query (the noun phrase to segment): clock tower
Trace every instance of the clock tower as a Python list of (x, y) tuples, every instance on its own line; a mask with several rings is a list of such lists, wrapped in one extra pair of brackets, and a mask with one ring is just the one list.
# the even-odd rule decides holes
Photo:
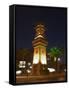
[(43, 73), (46, 68), (47, 64), (46, 51), (47, 45), (48, 43), (46, 39), (45, 38), (45, 26), (44, 25), (40, 23), (41, 24), (37, 24), (35, 27), (35, 31), (36, 31), (34, 39), (32, 42), (33, 48), (34, 48), (33, 59), (32, 70), (32, 74), (35, 75), (39, 75), (43, 74)]

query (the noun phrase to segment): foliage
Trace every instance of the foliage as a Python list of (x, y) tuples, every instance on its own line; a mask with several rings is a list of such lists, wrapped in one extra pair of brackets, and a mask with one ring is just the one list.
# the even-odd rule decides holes
[(25, 61), (31, 60), (33, 55), (32, 54), (32, 50), (30, 49), (18, 49), (20, 50), (16, 51), (16, 60), (27, 60)]
[(20, 49), (16, 51), (16, 70), (20, 69), (19, 68), (19, 61), (26, 61), (26, 64), (28, 62), (32, 62), (33, 54), (32, 52), (34, 51), (32, 49), (28, 49), (26, 48), (24, 49)]
[(58, 57), (62, 55), (62, 53), (59, 48), (55, 47), (54, 47), (50, 49), (50, 53), (49, 53), (51, 57)]

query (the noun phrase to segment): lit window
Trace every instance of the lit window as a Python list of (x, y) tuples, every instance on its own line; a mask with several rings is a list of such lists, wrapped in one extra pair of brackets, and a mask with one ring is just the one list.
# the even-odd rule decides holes
[(25, 68), (27, 66), (24, 65), (21, 67)]
[(24, 66), (20, 65), (19, 64), (19, 68), (22, 68)]
[(19, 68), (25, 68), (26, 61), (20, 61), (19, 64)]
[(21, 61), (18, 63), (22, 64), (26, 64), (26, 61)]
[(18, 63), (23, 64), (23, 61), (21, 61)]

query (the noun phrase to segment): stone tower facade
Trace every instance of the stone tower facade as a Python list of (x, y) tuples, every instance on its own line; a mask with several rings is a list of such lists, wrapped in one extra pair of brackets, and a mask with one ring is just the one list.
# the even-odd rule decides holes
[(48, 43), (46, 39), (45, 38), (45, 26), (42, 24), (38, 24), (35, 26), (35, 30), (36, 32), (33, 42), (32, 40), (33, 49), (34, 47), (33, 59), (33, 63), (32, 74), (35, 75), (39, 75), (43, 74), (44, 70), (46, 69), (47, 63), (46, 52), (46, 48)]

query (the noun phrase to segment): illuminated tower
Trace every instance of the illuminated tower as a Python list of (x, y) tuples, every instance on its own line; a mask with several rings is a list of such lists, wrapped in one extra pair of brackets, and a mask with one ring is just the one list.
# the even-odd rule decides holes
[(45, 38), (44, 35), (45, 37), (45, 26), (42, 24), (38, 24), (35, 26), (35, 30), (36, 32), (34, 40), (32, 42), (34, 50), (33, 59), (33, 63), (32, 74), (35, 75), (41, 75), (43, 71), (47, 65), (46, 52), (46, 48), (48, 43)]

